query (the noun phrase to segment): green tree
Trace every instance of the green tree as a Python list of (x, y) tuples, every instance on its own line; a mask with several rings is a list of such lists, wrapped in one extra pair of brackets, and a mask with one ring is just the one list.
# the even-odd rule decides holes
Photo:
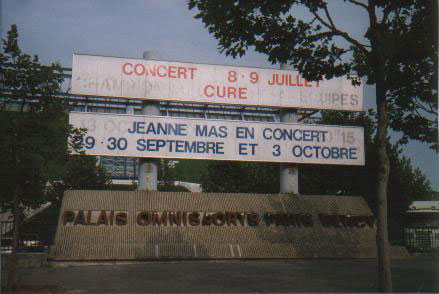
[(238, 162), (230, 161), (210, 161), (208, 165), (208, 170), (207, 175), (203, 178), (202, 183), (203, 191), (208, 192), (237, 193), (269, 193), (267, 194), (279, 193), (279, 164), (267, 163)]
[(63, 152), (53, 152), (59, 150), (64, 150), (70, 129), (67, 120), (65, 110), (68, 105), (55, 94), (60, 93), (60, 86), (63, 79), (60, 65), (55, 63), (48, 66), (41, 66), (37, 56), (32, 57), (26, 54), (22, 53), (18, 45), (18, 35), (16, 26), (12, 25), (6, 40), (3, 40), (3, 50), (0, 54), (1, 76), (0, 125), (0, 135), (2, 139), (0, 143), (0, 196), (2, 210), (11, 209), (14, 216), (13, 228), (14, 233), (13, 244), (8, 280), (8, 290), (11, 291), (15, 282), (16, 254), (19, 233), (20, 217), (25, 208), (36, 207), (46, 201), (45, 196), (46, 185), (50, 172), (55, 162), (63, 157)]
[(87, 156), (80, 154), (72, 155), (66, 152), (64, 162), (60, 162), (59, 170), (52, 176), (47, 185), (45, 193), (47, 201), (50, 201), (50, 205), (42, 211), (35, 215), (23, 221), (20, 226), (20, 234), (37, 235), (41, 241), (46, 244), (52, 244), (55, 234), (58, 222), (63, 196), (66, 190), (111, 190), (111, 183), (108, 176), (103, 168), (97, 164), (97, 159), (93, 156)]
[(366, 198), (370, 206), (376, 211), (376, 201), (372, 202), (368, 200), (368, 195), (376, 195), (376, 188), (372, 183), (376, 182), (376, 177), (377, 173), (376, 166), (376, 147), (374, 143), (373, 136), (375, 129), (375, 124), (372, 111), (355, 114), (344, 112), (334, 112), (324, 111), (321, 118), (316, 123), (328, 125), (336, 125), (359, 126), (363, 127), (364, 131), (365, 159), (366, 166), (345, 166), (321, 165), (301, 165), (299, 174), (300, 194), (360, 195)]
[(171, 192), (188, 192), (189, 190), (184, 187), (179, 185), (175, 185), (176, 177), (176, 166), (177, 162), (173, 160), (166, 159), (162, 159), (159, 161), (158, 174), (158, 191)]
[[(380, 290), (388, 292), (392, 290), (388, 244), (387, 219), (387, 190), (390, 166), (387, 150), (388, 140), (387, 131), (389, 126), (404, 133), (402, 143), (411, 138), (431, 143), (433, 148), (437, 148), (437, 70), (438, 66), (437, 41), (437, 0), (415, 0), (393, 1), (371, 0), (366, 1), (346, 0), (340, 4), (349, 9), (359, 9), (368, 16), (369, 22), (365, 40), (355, 38), (348, 32), (338, 26), (332, 16), (328, 1), (319, 0), (251, 1), (241, 0), (189, 0), (189, 9), (197, 9), (196, 18), (201, 19), (210, 32), (219, 40), (219, 49), (229, 55), (235, 57), (244, 55), (250, 46), (257, 51), (268, 55), (268, 60), (274, 63), (290, 63), (309, 81), (348, 75), (353, 79), (353, 83), (359, 83), (361, 77), (369, 84), (376, 84), (377, 128), (376, 135), (378, 171), (376, 190), (378, 202), (378, 226), (377, 235)], [(300, 13), (300, 8), (305, 9), (310, 17)], [(358, 75), (355, 79), (352, 74)]]
[[(402, 240), (402, 230), (405, 223), (405, 213), (412, 201), (421, 200), (433, 200), (433, 192), (430, 183), (418, 168), (413, 168), (410, 161), (407, 157), (401, 155), (401, 149), (395, 145), (389, 148), (390, 167), (391, 171), (389, 179), (389, 187), (388, 185), (389, 196), (388, 200), (389, 204), (389, 231), (391, 239)], [(369, 198), (373, 197), (371, 194)]]
[(70, 150), (64, 153), (63, 160), (57, 163), (57, 168), (51, 174), (46, 189), (45, 194), (47, 201), (50, 201), (50, 206), (43, 211), (29, 219), (23, 222), (20, 231), (29, 234), (36, 234), (50, 245), (53, 240), (58, 223), (58, 219), (60, 212), (63, 197), (65, 190), (111, 190), (111, 182), (106, 172), (103, 167), (99, 165), (95, 156), (86, 156), (82, 148), (82, 140), (85, 134), (84, 130), (73, 129), (70, 138)]
[(204, 160), (192, 160), (189, 159), (185, 160), (178, 160), (178, 163), (176, 163), (175, 168), (176, 180), (194, 183), (201, 183), (203, 177), (207, 172), (207, 167), (210, 161)]
[(62, 201), (64, 192), (67, 190), (101, 190), (110, 189), (111, 181), (104, 168), (97, 164), (97, 159), (93, 156), (87, 156), (83, 154), (76, 154), (74, 155), (66, 153), (62, 168), (58, 174), (52, 177), (52, 178), (49, 182), (49, 186), (46, 191), (47, 199), (53, 205), (59, 209)]
[(50, 200), (57, 204), (57, 200), (61, 200), (62, 191), (69, 188), (94, 188), (104, 186), (107, 180), (102, 170), (96, 166), (96, 159), (79, 155), (68, 157), (68, 147), (81, 153), (81, 143), (85, 130), (73, 129), (68, 123), (68, 101), (60, 98), (62, 78), (62, 69), (58, 63), (54, 63), (48, 66), (41, 65), (37, 56), (32, 57), (22, 52), (18, 45), (17, 26), (13, 25), (3, 41), (3, 49), (0, 55), (0, 128), (0, 193), (0, 206), (2, 211), (11, 210), (13, 215), (13, 242), (8, 279), (8, 291), (12, 291), (16, 278), (16, 255), (21, 225), (23, 221), (23, 211), (28, 208), (36, 208)]
[[(376, 157), (377, 147), (374, 139), (375, 125), (374, 112), (370, 110), (369, 113), (360, 113), (356, 114), (335, 112), (322, 112), (322, 118), (317, 122), (328, 125), (363, 126), (365, 131), (365, 149), (366, 163), (364, 167), (353, 166), (347, 167), (321, 165), (302, 165), (299, 174), (299, 180), (301, 184), (301, 194), (360, 195), (364, 197), (373, 211), (377, 212), (377, 200), (375, 196), (378, 164)], [(411, 165), (410, 160), (403, 156), (398, 143), (392, 144), (387, 146), (391, 171), (388, 184), (389, 220), (389, 233), (392, 240), (401, 240), (404, 214), (411, 202), (415, 200), (430, 200), (433, 196), (433, 192), (429, 182), (419, 169), (414, 169)]]
[(111, 181), (104, 168), (98, 164), (96, 156), (87, 156), (83, 147), (83, 141), (86, 133), (86, 129), (78, 129), (74, 128), (70, 130), (67, 144), (68, 148), (60, 150), (62, 154), (61, 158), (56, 163), (57, 168), (52, 171), (49, 178), (49, 184), (46, 190), (46, 197), (56, 209), (60, 209), (64, 192), (67, 190), (81, 189), (94, 190), (110, 189)]
[(162, 159), (159, 161), (158, 172), (158, 177), (160, 189), (159, 190), (163, 191), (167, 191), (174, 188), (175, 186), (174, 181), (175, 183), (175, 162), (172, 160), (166, 159)]

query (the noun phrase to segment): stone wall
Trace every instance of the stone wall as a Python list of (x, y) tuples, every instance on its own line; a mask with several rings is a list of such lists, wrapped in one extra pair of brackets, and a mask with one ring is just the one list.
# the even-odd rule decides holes
[[(67, 191), (64, 197), (55, 242), (50, 251), (49, 257), (53, 260), (116, 260), (208, 258), (372, 258), (376, 256), (375, 234), (376, 226), (372, 213), (363, 198), (346, 196), (308, 196), (280, 194), (273, 195), (209, 193), (156, 192), (136, 191), (132, 192), (110, 191)], [(195, 211), (199, 214), (197, 226), (194, 215)], [(162, 216), (166, 213), (166, 222)], [(170, 225), (171, 218), (175, 221)]]

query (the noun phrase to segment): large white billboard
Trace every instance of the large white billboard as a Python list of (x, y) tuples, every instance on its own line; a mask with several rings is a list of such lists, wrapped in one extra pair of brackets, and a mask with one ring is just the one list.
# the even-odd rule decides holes
[(75, 127), (89, 129), (84, 139), (84, 150), (90, 155), (169, 158), (178, 159), (201, 159), (303, 163), (329, 164), (344, 165), (364, 165), (364, 138), (363, 127), (344, 127), (336, 126), (234, 121), (127, 115), (104, 114), (71, 112), (69, 122)]
[(109, 97), (123, 97), (133, 99), (145, 99), (190, 102), (227, 104), (314, 109), (327, 109), (349, 111), (363, 111), (363, 86), (353, 86), (350, 80), (343, 78), (337, 78), (315, 82), (307, 81), (296, 72), (292, 71), (232, 66), (215, 65), (109, 57), (73, 54), (73, 60), (71, 93), (77, 95), (87, 95)]

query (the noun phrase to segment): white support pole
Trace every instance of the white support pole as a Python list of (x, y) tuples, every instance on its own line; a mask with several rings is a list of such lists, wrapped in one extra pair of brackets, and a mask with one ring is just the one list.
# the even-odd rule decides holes
[[(138, 185), (137, 191), (138, 190), (157, 191), (157, 187), (158, 167), (159, 159), (147, 158), (140, 158), (139, 162)], [(142, 111), (142, 115), (160, 116), (160, 103), (157, 101), (144, 101)], [(160, 54), (154, 51), (147, 51), (143, 53), (143, 59), (161, 59)]]
[(134, 106), (132, 105), (127, 105), (126, 110), (126, 114), (133, 115), (134, 115), (135, 111), (134, 113)]
[[(289, 163), (280, 163), (280, 193), (292, 193), (297, 194), (299, 193), (298, 170), (298, 165)], [(293, 109), (280, 109), (280, 121), (287, 123), (298, 123), (298, 117), (297, 110)], [(292, 68), (286, 64), (281, 64), (279, 69), (287, 70), (291, 70)]]

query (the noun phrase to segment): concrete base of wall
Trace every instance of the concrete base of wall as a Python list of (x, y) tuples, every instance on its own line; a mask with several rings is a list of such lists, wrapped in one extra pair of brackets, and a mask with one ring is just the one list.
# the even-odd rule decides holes
[[(39, 268), (47, 266), (47, 253), (17, 253), (17, 268)], [(1, 268), (2, 270), (10, 268), (9, 267), (10, 255), (12, 254), (8, 253), (1, 253)]]
[[(189, 261), (208, 262), (224, 262), (226, 261), (223, 259), (166, 259), (154, 260), (150, 259), (138, 260), (115, 260), (93, 261), (60, 261), (48, 259), (48, 267), (57, 267), (62, 268), (76, 266), (102, 266), (125, 265), (136, 265), (148, 263), (151, 264), (162, 263), (166, 263), (170, 264)], [(414, 255), (410, 254), (404, 246), (390, 246), (390, 254), (391, 260), (404, 259), (408, 259), (420, 256), (422, 257), (422, 255)], [(267, 258), (262, 260), (269, 262), (279, 259), (280, 258)], [(236, 258), (235, 261), (246, 261), (250, 259)], [(435, 258), (439, 259), (439, 254), (437, 254)], [(376, 259), (376, 257), (373, 257), (369, 260)], [(290, 260), (295, 260), (294, 258), (290, 258)], [(252, 261), (257, 260), (255, 259), (251, 259)], [(430, 258), (433, 255), (429, 255)]]

